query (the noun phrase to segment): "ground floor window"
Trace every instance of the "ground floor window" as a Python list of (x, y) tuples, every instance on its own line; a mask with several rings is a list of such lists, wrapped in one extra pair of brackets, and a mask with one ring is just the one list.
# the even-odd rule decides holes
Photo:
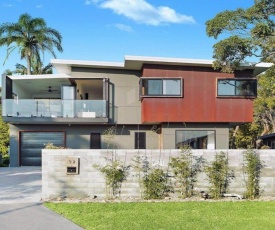
[(176, 133), (176, 148), (181, 148), (185, 146), (189, 146), (193, 149), (215, 149), (215, 131), (211, 130), (177, 130)]

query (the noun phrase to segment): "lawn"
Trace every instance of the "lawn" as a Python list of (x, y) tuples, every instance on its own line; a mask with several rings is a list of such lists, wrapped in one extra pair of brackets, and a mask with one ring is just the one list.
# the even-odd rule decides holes
[(45, 206), (62, 215), (71, 220), (85, 229), (129, 229), (133, 230), (138, 229), (216, 229), (251, 229), (275, 229), (275, 202), (254, 201), (234, 202), (207, 202), (175, 202), (131, 203), (44, 203)]

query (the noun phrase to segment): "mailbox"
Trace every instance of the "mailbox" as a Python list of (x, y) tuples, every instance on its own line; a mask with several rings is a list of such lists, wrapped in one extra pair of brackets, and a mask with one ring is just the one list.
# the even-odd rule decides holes
[(79, 174), (79, 157), (72, 156), (68, 156), (66, 162), (67, 171), (67, 175), (75, 175)]

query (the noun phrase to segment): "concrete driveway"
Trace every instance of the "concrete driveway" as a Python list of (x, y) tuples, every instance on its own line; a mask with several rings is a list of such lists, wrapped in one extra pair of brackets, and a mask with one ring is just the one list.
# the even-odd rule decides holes
[(41, 167), (1, 167), (0, 170), (0, 204), (23, 203), (28, 203), (32, 202), (36, 203), (41, 201), (42, 186), (41, 177)]
[(41, 201), (42, 188), (41, 177), (41, 167), (14, 167), (10, 168), (6, 167), (0, 167), (0, 229), (11, 230), (48, 230), (80, 230), (82, 228), (61, 216), (44, 207)]

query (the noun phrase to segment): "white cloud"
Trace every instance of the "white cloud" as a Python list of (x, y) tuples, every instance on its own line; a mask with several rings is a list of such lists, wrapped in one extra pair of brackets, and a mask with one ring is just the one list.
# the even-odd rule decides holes
[(42, 8), (44, 6), (40, 4), (41, 5), (37, 5), (36, 8)]
[(115, 24), (115, 27), (119, 29), (120, 30), (128, 32), (133, 32), (133, 29), (129, 26), (122, 24)]
[(86, 5), (87, 2), (97, 4), (102, 8), (111, 10), (118, 15), (122, 15), (139, 23), (158, 26), (157, 25), (173, 23), (196, 23), (192, 16), (188, 16), (178, 13), (173, 9), (169, 7), (165, 6), (159, 6), (157, 7), (150, 4), (144, 0), (86, 0)]

